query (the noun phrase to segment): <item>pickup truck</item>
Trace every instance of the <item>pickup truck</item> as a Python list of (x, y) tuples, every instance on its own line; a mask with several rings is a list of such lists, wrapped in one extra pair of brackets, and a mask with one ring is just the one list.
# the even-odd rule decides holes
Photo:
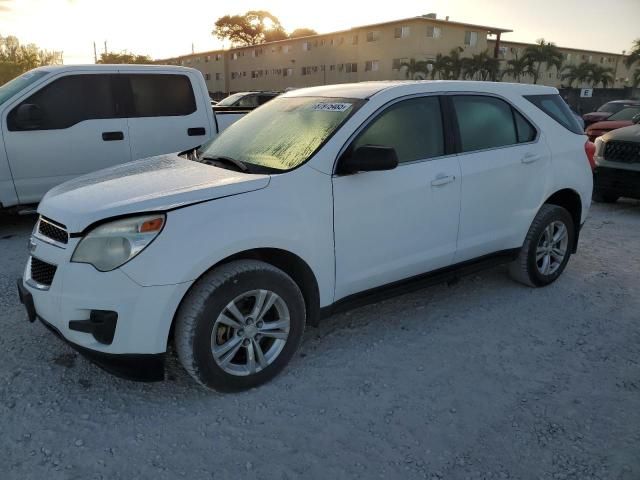
[(237, 110), (214, 114), (204, 79), (199, 71), (185, 67), (145, 65), (84, 65), (80, 66), (49, 66), (31, 70), (0, 87), (0, 209), (38, 203), (49, 189), (77, 176), (138, 159), (197, 148), (210, 140), (245, 113)]

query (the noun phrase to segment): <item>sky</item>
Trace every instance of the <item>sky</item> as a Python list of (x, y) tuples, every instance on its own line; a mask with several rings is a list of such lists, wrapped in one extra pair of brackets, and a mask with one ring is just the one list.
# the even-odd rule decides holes
[(634, 39), (640, 38), (640, 0), (404, 0), (359, 2), (354, 0), (289, 1), (281, 0), (233, 0), (183, 0), (177, 1), (151, 0), (0, 0), (0, 36), (16, 35), (23, 43), (35, 43), (44, 49), (63, 51), (65, 63), (93, 63), (93, 41), (101, 53), (106, 40), (109, 51), (125, 50), (159, 59), (190, 53), (193, 45), (195, 52), (227, 47), (211, 35), (215, 20), (226, 14), (240, 14), (253, 9), (267, 10), (277, 16), (287, 31), (300, 27), (312, 28), (321, 33), (434, 12), (441, 18), (449, 16), (450, 20), (511, 29), (515, 32), (504, 35), (505, 40), (532, 42), (542, 37), (561, 46), (615, 52), (629, 50)]

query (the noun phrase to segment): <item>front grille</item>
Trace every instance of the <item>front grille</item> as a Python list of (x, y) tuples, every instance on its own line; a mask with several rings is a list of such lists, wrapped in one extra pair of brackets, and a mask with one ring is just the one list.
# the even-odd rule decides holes
[(608, 161), (627, 163), (640, 163), (640, 143), (621, 141), (608, 141), (605, 146), (604, 159)]
[(66, 230), (62, 227), (55, 224), (48, 220), (43, 217), (41, 217), (39, 222), (38, 231), (43, 236), (51, 239), (59, 243), (66, 244), (68, 243), (68, 234)]
[(49, 286), (52, 284), (57, 268), (56, 266), (43, 261), (33, 257), (31, 259), (31, 279), (38, 283), (42, 285)]

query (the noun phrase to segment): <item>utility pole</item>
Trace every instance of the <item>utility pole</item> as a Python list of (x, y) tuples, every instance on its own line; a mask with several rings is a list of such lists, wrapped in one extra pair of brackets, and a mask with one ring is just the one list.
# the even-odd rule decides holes
[(107, 46), (107, 42), (105, 39), (104, 44), (104, 52), (106, 56), (108, 52)]
[(96, 64), (98, 63), (97, 54), (96, 43), (94, 40), (93, 44), (94, 56), (94, 63)]

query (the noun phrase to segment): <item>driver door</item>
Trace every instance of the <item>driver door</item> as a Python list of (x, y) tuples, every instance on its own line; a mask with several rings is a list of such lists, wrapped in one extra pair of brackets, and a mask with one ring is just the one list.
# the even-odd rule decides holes
[(399, 101), (387, 107), (373, 118), (355, 138), (347, 149), (346, 154), (363, 145), (394, 147), (400, 164), (394, 170), (360, 173), (333, 177), (336, 272), (336, 301), (343, 297), (450, 265), (456, 250), (461, 195), (460, 168), (457, 157), (449, 153), (452, 146), (446, 145), (439, 96), (424, 96)]

